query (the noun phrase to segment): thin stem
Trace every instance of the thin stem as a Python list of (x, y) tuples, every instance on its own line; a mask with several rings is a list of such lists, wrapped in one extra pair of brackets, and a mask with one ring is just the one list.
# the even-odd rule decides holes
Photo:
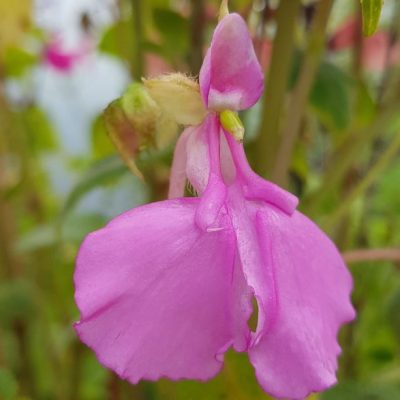
[(142, 9), (141, 0), (131, 0), (132, 3), (134, 39), (135, 44), (134, 53), (133, 65), (132, 66), (134, 78), (139, 81), (143, 75), (144, 64), (142, 44), (143, 40)]
[(266, 93), (264, 98), (261, 124), (258, 137), (255, 144), (256, 164), (256, 168), (262, 176), (266, 176), (271, 172), (275, 159), (277, 146), (279, 142), (279, 129), (288, 81), (290, 71), (294, 45), (296, 21), (298, 15), (300, 4), (300, 0), (281, 0), (277, 13), (277, 31), (273, 46), (269, 71), (266, 82)]
[(326, 224), (332, 225), (348, 212), (353, 202), (367, 190), (379, 177), (382, 172), (398, 153), (400, 149), (400, 134), (396, 133), (393, 141), (389, 145), (386, 150), (381, 156), (375, 164), (364, 177), (346, 197), (328, 220)]
[(190, 60), (190, 66), (192, 74), (197, 75), (199, 71), (202, 64), (203, 54), (204, 35), (205, 21), (204, 0), (191, 0), (191, 8), (192, 12), (191, 17), (191, 39)]
[(342, 255), (346, 263), (353, 263), (373, 261), (389, 261), (399, 263), (400, 261), (400, 248), (378, 248), (376, 249), (362, 249), (346, 251)]
[(387, 89), (389, 89), (391, 85), (389, 83), (394, 84), (397, 82), (391, 82), (394, 75), (394, 68), (390, 65), (390, 61), (391, 55), (396, 43), (396, 39), (400, 33), (400, 27), (398, 22), (400, 18), (400, 3), (396, 1), (395, 9), (392, 16), (389, 32), (390, 38), (389, 45), (386, 49), (385, 59), (384, 64), (384, 71), (382, 75), (380, 83), (379, 82), (377, 101), (378, 105), (381, 105), (385, 99)]
[(363, 49), (364, 39), (362, 31), (362, 13), (360, 5), (360, 0), (354, 0), (355, 6), (354, 4), (355, 10), (355, 17), (357, 21), (356, 24), (355, 30), (353, 34), (353, 38), (354, 44), (352, 51), (352, 69), (353, 75), (356, 81), (362, 81), (362, 55)]
[(299, 132), (302, 120), (308, 101), (309, 94), (322, 56), (324, 51), (325, 36), (327, 24), (333, 2), (333, 0), (323, 0), (318, 3), (316, 12), (309, 35), (308, 44), (304, 55), (302, 67), (292, 95), (290, 101), (288, 108), (286, 121), (282, 131), (281, 139), (272, 176), (272, 180), (283, 186), (287, 186), (288, 174), (294, 148)]

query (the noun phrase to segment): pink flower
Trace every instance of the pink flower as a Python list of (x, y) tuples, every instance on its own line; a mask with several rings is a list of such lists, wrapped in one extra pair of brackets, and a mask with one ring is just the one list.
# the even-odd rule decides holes
[(334, 51), (341, 51), (353, 47), (357, 41), (358, 31), (362, 42), (361, 47), (361, 55), (362, 65), (368, 70), (374, 72), (382, 72), (386, 68), (397, 64), (400, 59), (400, 42), (391, 43), (390, 34), (388, 31), (381, 30), (369, 37), (362, 37), (361, 30), (361, 21), (354, 17), (349, 17), (337, 30), (329, 41), (329, 48)]
[(90, 51), (90, 44), (85, 42), (81, 44), (80, 48), (76, 50), (70, 50), (68, 51), (64, 49), (59, 38), (52, 41), (45, 47), (43, 56), (46, 63), (55, 69), (63, 73), (66, 73), (72, 70), (77, 63)]
[[(296, 197), (255, 174), (247, 162), (243, 147), (223, 126), (238, 126), (224, 122), (225, 109), (236, 111), (250, 107), (260, 98), (263, 86), (263, 76), (252, 46), (245, 22), (236, 14), (229, 14), (222, 19), (216, 29), (200, 73), (200, 89), (208, 114), (200, 125), (187, 128), (178, 140), (171, 173), (170, 200), (154, 203), (133, 209), (112, 220), (106, 227), (89, 235), (83, 243), (78, 256), (75, 275), (76, 299), (82, 318), (75, 326), (80, 339), (95, 351), (100, 362), (134, 384), (142, 379), (155, 380), (162, 378), (208, 380), (221, 370), (225, 352), (231, 347), (240, 352), (246, 351), (264, 390), (276, 397), (302, 399), (311, 392), (323, 390), (336, 382), (337, 357), (341, 350), (337, 342), (337, 331), (343, 323), (355, 317), (349, 298), (353, 282), (339, 253), (327, 236), (309, 219), (295, 210), (298, 201)], [(258, 305), (258, 323), (255, 333), (248, 326), (254, 297)], [(186, 177), (200, 195), (196, 198), (183, 198)]]

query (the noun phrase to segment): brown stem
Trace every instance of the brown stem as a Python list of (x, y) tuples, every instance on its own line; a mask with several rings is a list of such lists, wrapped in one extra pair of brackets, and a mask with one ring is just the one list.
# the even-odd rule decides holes
[(21, 276), (22, 272), (22, 263), (14, 254), (13, 248), (15, 233), (15, 227), (13, 215), (13, 211), (8, 202), (4, 198), (0, 197), (0, 259), (3, 271), (5, 271), (7, 277), (10, 278)]
[(192, 12), (191, 17), (191, 46), (189, 58), (190, 69), (192, 74), (197, 75), (199, 71), (202, 64), (203, 56), (204, 32), (205, 25), (205, 21), (204, 0), (191, 0), (191, 8)]
[(354, 0), (355, 4), (357, 24), (356, 23), (356, 28), (353, 35), (354, 44), (353, 51), (352, 63), (353, 75), (356, 80), (359, 81), (362, 79), (362, 55), (363, 49), (364, 39), (362, 31), (362, 13), (360, 5), (360, 0)]
[(19, 358), (20, 364), (21, 362), (20, 373), (21, 384), (24, 394), (34, 397), (36, 392), (35, 383), (32, 367), (31, 358), (29, 354), (28, 337), (28, 330), (25, 321), (21, 320), (16, 320), (13, 325), (15, 335), (18, 343)]
[(362, 249), (346, 251), (342, 255), (346, 263), (354, 263), (372, 261), (389, 261), (393, 262), (398, 263), (400, 262), (400, 249), (394, 248), (378, 248), (376, 249)]
[(135, 44), (133, 64), (132, 66), (135, 80), (136, 78), (139, 82), (143, 75), (144, 64), (142, 43), (143, 39), (142, 8), (141, 0), (131, 0), (132, 4), (133, 18), (133, 31)]
[(109, 373), (108, 388), (108, 399), (111, 400), (119, 400), (121, 399), (120, 380), (116, 374), (112, 372)]
[(81, 379), (82, 353), (83, 348), (81, 342), (75, 341), (72, 345), (71, 352), (72, 350), (73, 366), (72, 364), (71, 375), (70, 387), (69, 398), (70, 400), (74, 400), (79, 398), (80, 386)]

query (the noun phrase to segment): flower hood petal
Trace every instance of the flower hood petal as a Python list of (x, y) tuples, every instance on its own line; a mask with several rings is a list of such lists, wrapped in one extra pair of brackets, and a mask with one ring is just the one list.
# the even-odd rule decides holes
[(211, 44), (203, 63), (200, 73), (200, 89), (205, 103), (208, 108), (216, 110), (222, 110), (226, 109), (237, 110), (247, 109), (256, 103), (263, 91), (263, 74), (255, 53), (251, 38), (245, 21), (235, 12), (224, 17), (219, 23), (214, 33)]

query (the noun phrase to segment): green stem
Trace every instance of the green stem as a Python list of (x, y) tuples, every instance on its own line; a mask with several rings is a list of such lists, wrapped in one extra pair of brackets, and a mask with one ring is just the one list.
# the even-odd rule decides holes
[(327, 221), (327, 226), (332, 226), (344, 215), (348, 212), (353, 202), (367, 190), (379, 177), (382, 172), (398, 153), (400, 149), (400, 134), (396, 133), (394, 139), (372, 168), (368, 172), (365, 176), (346, 197), (335, 211), (329, 218)]
[(286, 121), (282, 130), (281, 140), (272, 174), (272, 180), (283, 186), (287, 185), (288, 174), (294, 148), (299, 132), (302, 120), (308, 101), (309, 94), (319, 65), (324, 51), (326, 27), (332, 6), (334, 0), (321, 0), (318, 4), (316, 12), (310, 32), (307, 47), (304, 55), (302, 67), (292, 95), (290, 101), (288, 108)]
[(279, 142), (279, 129), (291, 65), (295, 38), (295, 30), (300, 4), (300, 0), (281, 0), (277, 13), (277, 32), (274, 41), (269, 70), (266, 82), (266, 92), (263, 103), (263, 107), (262, 118), (258, 137), (255, 144), (256, 168), (261, 175), (265, 176), (270, 173), (274, 164), (277, 146)]

